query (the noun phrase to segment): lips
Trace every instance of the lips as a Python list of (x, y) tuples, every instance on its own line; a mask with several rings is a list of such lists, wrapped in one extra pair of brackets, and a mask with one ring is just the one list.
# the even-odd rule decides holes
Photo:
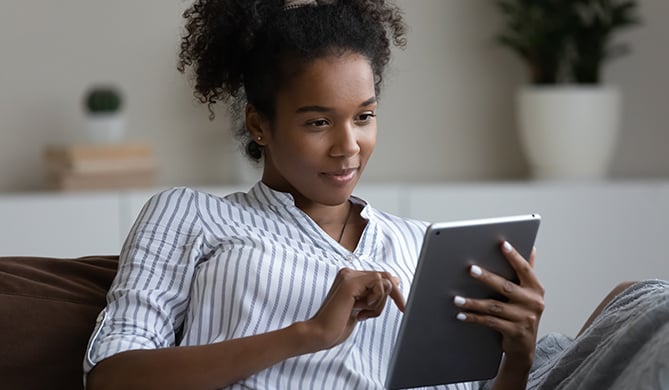
[(323, 175), (327, 178), (339, 184), (345, 184), (349, 182), (354, 178), (358, 168), (344, 168), (336, 171), (324, 172)]
[(345, 176), (353, 172), (357, 171), (357, 168), (345, 168), (335, 171), (325, 172), (326, 175), (339, 176)]

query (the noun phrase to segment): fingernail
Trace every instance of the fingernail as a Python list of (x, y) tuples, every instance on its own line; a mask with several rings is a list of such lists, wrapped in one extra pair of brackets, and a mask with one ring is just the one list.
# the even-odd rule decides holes
[(513, 249), (510, 243), (506, 241), (503, 244), (503, 251), (506, 253), (510, 253), (512, 250)]
[(455, 296), (454, 299), (454, 303), (456, 306), (460, 306), (464, 305), (466, 301), (465, 298), (464, 298), (460, 296)]
[(482, 275), (482, 271), (480, 267), (475, 265), (472, 265), (470, 268), (470, 274), (473, 276), (477, 277)]
[(367, 300), (367, 305), (370, 306), (374, 306), (378, 301), (378, 299), (373, 299), (371, 298)]
[(458, 320), (462, 321), (466, 320), (467, 316), (463, 313), (458, 313), (456, 317)]

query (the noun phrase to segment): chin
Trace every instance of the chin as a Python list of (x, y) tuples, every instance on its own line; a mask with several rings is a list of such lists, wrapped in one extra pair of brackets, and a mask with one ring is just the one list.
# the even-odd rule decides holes
[(354, 190), (356, 184), (353, 184), (348, 186), (335, 188), (325, 188), (321, 191), (319, 199), (323, 199), (319, 202), (327, 205), (332, 206), (340, 205), (348, 201)]
[(329, 206), (335, 206), (340, 205), (348, 201), (353, 191), (338, 191), (336, 192), (331, 192), (324, 195), (319, 203), (322, 203)]

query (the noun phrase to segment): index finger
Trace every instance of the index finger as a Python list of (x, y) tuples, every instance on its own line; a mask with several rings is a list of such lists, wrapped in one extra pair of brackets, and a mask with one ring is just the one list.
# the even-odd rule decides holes
[(399, 287), (399, 282), (394, 276), (391, 280), (392, 287), (389, 295), (396, 305), (401, 312), (405, 312), (405, 301), (401, 291)]

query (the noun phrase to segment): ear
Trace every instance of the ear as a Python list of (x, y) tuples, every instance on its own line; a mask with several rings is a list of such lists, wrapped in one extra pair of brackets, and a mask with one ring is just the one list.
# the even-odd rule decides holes
[(245, 113), (246, 119), (246, 127), (249, 132), (252, 139), (257, 143), (263, 147), (266, 139), (270, 133), (269, 130), (269, 122), (264, 115), (259, 112), (252, 104), (247, 104)]

